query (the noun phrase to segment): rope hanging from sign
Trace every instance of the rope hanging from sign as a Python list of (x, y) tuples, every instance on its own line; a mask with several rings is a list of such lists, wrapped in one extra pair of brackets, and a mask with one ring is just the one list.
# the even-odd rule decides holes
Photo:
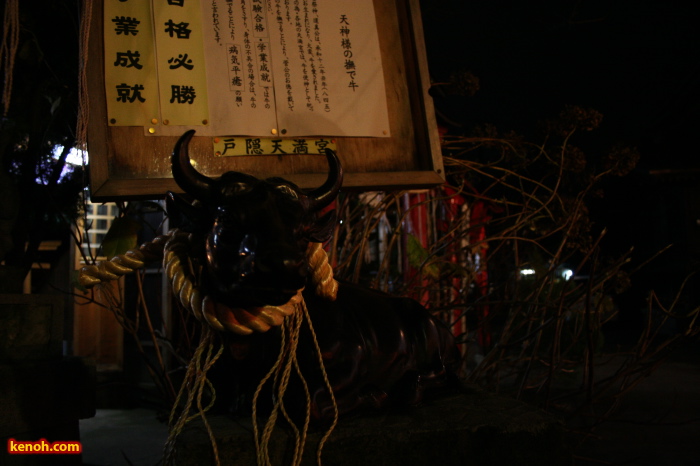
[(87, 153), (87, 132), (89, 117), (88, 88), (87, 83), (88, 48), (92, 16), (93, 1), (84, 1), (82, 7), (80, 24), (79, 47), (79, 63), (78, 86), (78, 117), (76, 127), (76, 147), (81, 154), (84, 166), (86, 162), (85, 154)]
[(0, 54), (4, 71), (4, 79), (2, 95), (3, 99), (3, 116), (7, 117), (9, 111), (13, 82), (14, 63), (19, 42), (19, 32), (20, 28), (19, 19), (19, 4), (18, 0), (6, 0), (3, 19), (3, 31), (2, 44), (0, 50)]

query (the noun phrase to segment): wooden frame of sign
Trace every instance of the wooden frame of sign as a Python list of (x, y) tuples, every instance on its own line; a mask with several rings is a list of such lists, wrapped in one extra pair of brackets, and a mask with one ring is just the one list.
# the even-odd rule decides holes
[[(378, 138), (346, 137), (335, 138), (338, 154), (345, 170), (344, 189), (370, 190), (383, 189), (411, 189), (435, 186), (445, 181), (438, 132), (431, 98), (428, 93), (430, 83), (418, 0), (374, 0), (375, 12), (384, 72), (391, 137)], [(107, 110), (104, 93), (103, 1), (94, 2), (89, 45), (88, 91), (90, 98), (88, 141), (91, 176), (91, 196), (94, 201), (145, 198), (158, 199), (168, 190), (179, 191), (170, 173), (170, 157), (177, 137), (146, 137), (143, 127), (111, 126), (107, 125)], [(195, 136), (190, 146), (190, 155), (197, 163), (198, 170), (212, 178), (231, 170), (248, 173), (260, 178), (282, 176), (304, 188), (318, 187), (325, 180), (328, 168), (324, 157), (303, 155), (289, 156), (212, 157), (212, 136)]]

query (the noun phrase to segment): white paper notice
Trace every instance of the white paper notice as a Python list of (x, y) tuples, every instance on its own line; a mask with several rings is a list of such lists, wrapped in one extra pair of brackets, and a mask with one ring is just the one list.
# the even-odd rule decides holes
[[(193, 127), (201, 135), (245, 135), (265, 137), (330, 136), (390, 137), (383, 73), (372, 0), (200, 0), (201, 5), (209, 107), (209, 125)], [(159, 129), (161, 135), (180, 135), (185, 127), (171, 127)]]

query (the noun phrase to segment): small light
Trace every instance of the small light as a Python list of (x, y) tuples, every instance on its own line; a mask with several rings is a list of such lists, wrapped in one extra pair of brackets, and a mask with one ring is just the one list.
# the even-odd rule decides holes
[(272, 130), (271, 128), (271, 134), (276, 135), (277, 133), (277, 129), (273, 128)]
[(155, 125), (156, 124), (158, 124), (158, 119), (154, 118), (151, 121), (151, 123)]
[(148, 131), (150, 134), (154, 134), (156, 132), (155, 128), (149, 128)]
[(520, 270), (520, 274), (525, 276), (529, 275), (533, 275), (535, 274), (535, 270), (530, 268), (525, 268), (527, 269), (522, 269)]
[(574, 273), (573, 272), (571, 269), (563, 269), (561, 273), (562, 278), (567, 281), (571, 279)]

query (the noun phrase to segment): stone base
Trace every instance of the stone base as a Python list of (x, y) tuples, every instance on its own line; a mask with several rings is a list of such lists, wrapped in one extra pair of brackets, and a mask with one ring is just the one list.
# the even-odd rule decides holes
[[(450, 395), (426, 402), (421, 406), (341, 419), (323, 448), (322, 461), (326, 466), (449, 465), (571, 465), (571, 454), (565, 449), (561, 424), (552, 416), (516, 400), (500, 397), (478, 390), (467, 390), (463, 393)], [(223, 416), (208, 416), (216, 438), (221, 464), (234, 465), (251, 465), (257, 463), (251, 421), (247, 419), (233, 419)], [(191, 422), (177, 441), (176, 465), (214, 465), (211, 443), (200, 420)], [(268, 448), (272, 465), (289, 465), (294, 445), (294, 437), (290, 430), (277, 427)], [(323, 435), (322, 431), (309, 433), (302, 465), (316, 465), (316, 447)]]
[(23, 363), (29, 361), (40, 361), (60, 359), (62, 355), (63, 327), (63, 296), (55, 295), (0, 294), (0, 364)]

